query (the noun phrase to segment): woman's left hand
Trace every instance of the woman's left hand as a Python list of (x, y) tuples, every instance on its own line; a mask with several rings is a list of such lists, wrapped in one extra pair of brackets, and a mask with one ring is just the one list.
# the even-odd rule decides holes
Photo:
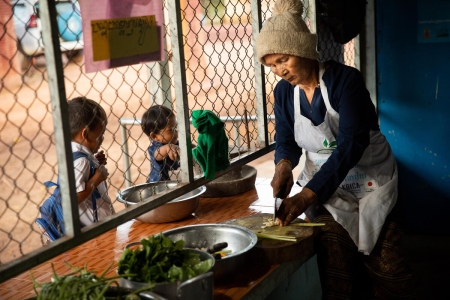
[(276, 214), (276, 223), (282, 226), (286, 226), (294, 220), (305, 211), (313, 203), (318, 200), (317, 195), (311, 190), (305, 187), (304, 187), (301, 192), (297, 194), (292, 197), (284, 199), (281, 205)]

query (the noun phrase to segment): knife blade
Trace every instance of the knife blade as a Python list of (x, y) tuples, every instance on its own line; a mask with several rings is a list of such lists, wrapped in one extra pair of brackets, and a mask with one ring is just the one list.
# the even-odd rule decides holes
[(274, 210), (273, 217), (273, 221), (275, 221), (276, 215), (276, 209), (277, 211), (276, 206), (276, 205), (278, 197), (275, 197), (274, 200)]
[(280, 199), (280, 195), (284, 190), (285, 192), (287, 184), (283, 184), (285, 185), (282, 185), (280, 189), (277, 193), (274, 199), (274, 213), (273, 220), (275, 221), (277, 209), (276, 205), (277, 203), (277, 199)]

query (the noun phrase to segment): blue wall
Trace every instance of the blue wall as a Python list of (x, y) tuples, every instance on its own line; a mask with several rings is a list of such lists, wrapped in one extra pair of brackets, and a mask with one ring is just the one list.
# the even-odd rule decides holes
[[(399, 189), (403, 199), (406, 222), (406, 230), (410, 232), (435, 233), (444, 233), (448, 235), (450, 208), (450, 43), (418, 43), (417, 32), (419, 14), (417, 10), (419, 0), (378, 0), (376, 4), (377, 79), (378, 83), (378, 109), (381, 129), (391, 145), (399, 166)], [(445, 0), (433, 0), (435, 9), (439, 9), (439, 2), (449, 2)]]

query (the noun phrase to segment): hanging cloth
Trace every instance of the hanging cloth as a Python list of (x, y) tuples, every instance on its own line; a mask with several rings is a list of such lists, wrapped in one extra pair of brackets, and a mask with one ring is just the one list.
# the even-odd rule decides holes
[(192, 121), (193, 125), (199, 132), (197, 147), (192, 150), (193, 158), (201, 165), (205, 178), (210, 179), (214, 179), (215, 173), (226, 169), (230, 164), (228, 156), (228, 140), (224, 128), (224, 122), (212, 112), (208, 110), (194, 110), (192, 113)]

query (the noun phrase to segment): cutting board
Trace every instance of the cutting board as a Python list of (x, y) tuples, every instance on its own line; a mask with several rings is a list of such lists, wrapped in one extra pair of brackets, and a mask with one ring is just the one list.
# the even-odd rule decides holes
[[(313, 227), (302, 227), (294, 225), (290, 225), (282, 227), (277, 225), (277, 226), (262, 228), (263, 222), (267, 222), (269, 219), (273, 218), (273, 214), (262, 213), (242, 218), (225, 221), (223, 223), (241, 226), (249, 229), (256, 233), (267, 233), (286, 236), (294, 236), (297, 240), (294, 242), (259, 238), (257, 243), (249, 255), (253, 262), (265, 264), (280, 264), (300, 259), (308, 255), (314, 254)], [(290, 224), (300, 223), (305, 221), (297, 219)]]

